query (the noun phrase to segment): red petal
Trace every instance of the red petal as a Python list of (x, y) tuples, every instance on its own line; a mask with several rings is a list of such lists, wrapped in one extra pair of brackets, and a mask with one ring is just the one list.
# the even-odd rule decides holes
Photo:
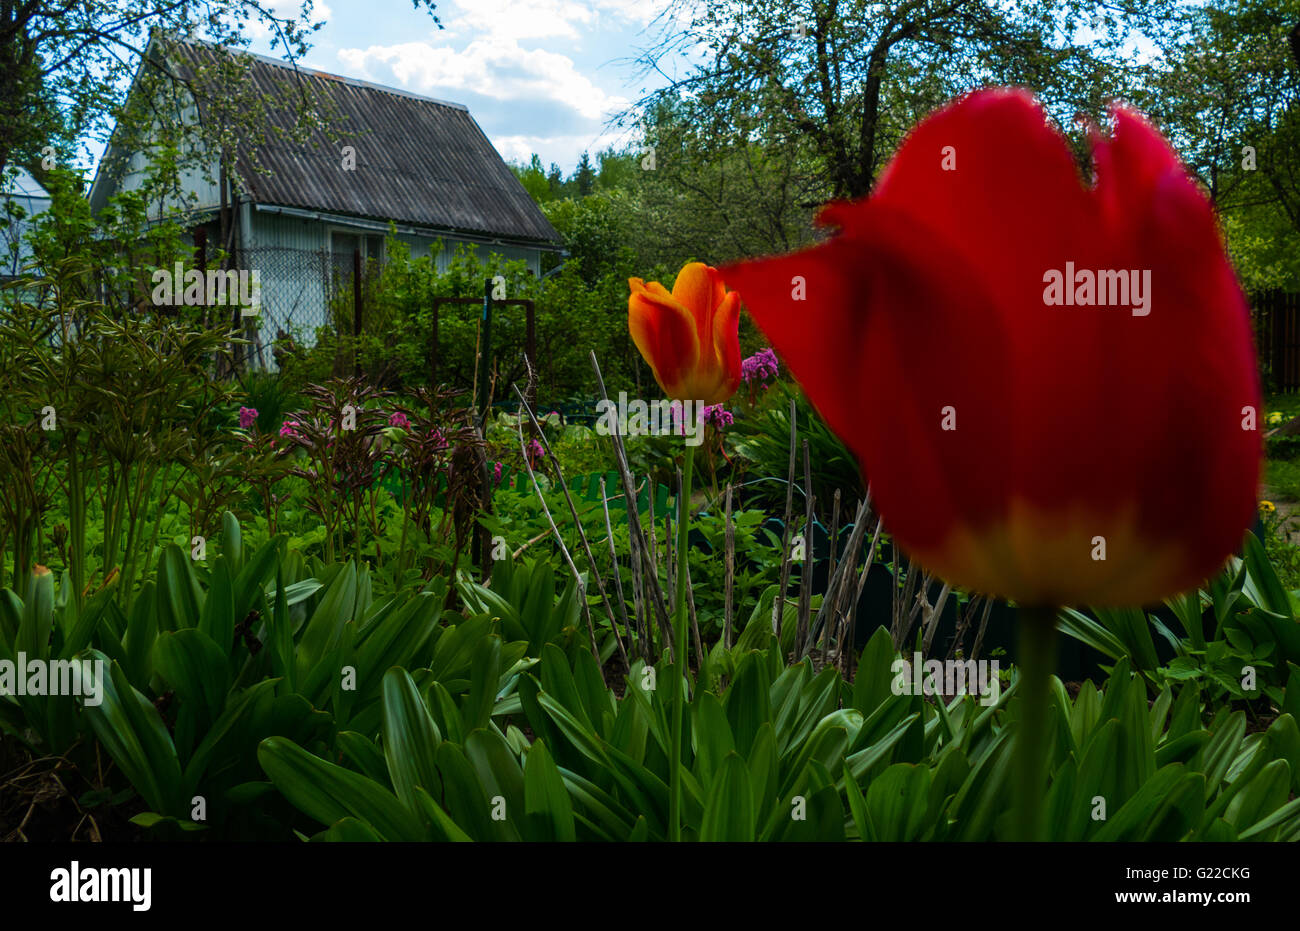
[[(1241, 430), (1242, 407), (1260, 405), (1246, 306), (1223, 252), (1210, 209), (1159, 135), (1133, 114), (1118, 113), (1115, 140), (1097, 143), (1097, 189), (1083, 184), (1065, 143), (1026, 93), (993, 90), (970, 96), (928, 118), (909, 135), (869, 202), (832, 206), (821, 218), (843, 230), (832, 242), (800, 254), (723, 270), (826, 419), (861, 457), (888, 525), (902, 544), (933, 552), (952, 533), (995, 526), (1021, 500), (1019, 525), (1035, 530), (986, 537), (1013, 588), (1000, 593), (1057, 591), (1064, 597), (1161, 597), (1172, 584), (1193, 585), (1235, 546), (1252, 513), (1260, 434)], [(1129, 307), (1049, 306), (1044, 303), (1044, 272), (1077, 269), (1150, 272), (1150, 315), (1134, 316)], [(1107, 555), (1111, 562), (1074, 586), (1060, 548), (1056, 565), (1031, 543), (1056, 513), (1077, 514), (1068, 531), (1087, 549), (1091, 532), (1119, 534), (1130, 514), (1137, 523)], [(1143, 550), (1145, 537), (1168, 558), (1171, 547), (1183, 550), (1183, 566), (1171, 568)], [(958, 428), (945, 436), (936, 407), (954, 405)], [(796, 275), (807, 281), (807, 302), (788, 297)]]
[[(946, 536), (955, 520), (975, 525), (997, 519), (1006, 504), (1006, 466), (997, 451), (1009, 427), (1003, 414), (1010, 390), (1006, 334), (999, 331), (998, 315), (962, 257), (933, 242), (928, 232), (897, 212), (873, 208), (853, 239), (845, 237), (791, 256), (728, 267), (722, 270), (831, 428), (846, 441), (867, 472), (881, 513), (886, 514), (892, 534), (918, 545), (936, 544)], [(957, 430), (944, 430), (945, 408), (953, 408)], [(796, 299), (798, 279), (805, 281), (805, 300)]]
[(677, 393), (682, 382), (693, 374), (699, 363), (700, 348), (695, 320), (689, 312), (669, 296), (647, 288), (639, 288), (633, 283), (633, 290), (629, 298), (629, 330), (635, 344), (652, 369), (659, 384), (670, 397), (680, 397)]

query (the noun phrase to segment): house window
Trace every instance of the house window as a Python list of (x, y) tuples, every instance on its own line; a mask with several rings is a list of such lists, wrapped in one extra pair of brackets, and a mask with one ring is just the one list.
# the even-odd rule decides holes
[(382, 262), (383, 243), (384, 237), (379, 234), (365, 234), (340, 230), (332, 230), (330, 236), (330, 250), (335, 282), (340, 285), (350, 286), (353, 272), (353, 251), (360, 249), (363, 265), (376, 264)]

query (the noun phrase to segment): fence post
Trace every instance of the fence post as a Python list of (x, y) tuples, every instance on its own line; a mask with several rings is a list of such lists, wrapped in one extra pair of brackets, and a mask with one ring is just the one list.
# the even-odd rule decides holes
[(353, 323), (354, 351), (354, 375), (360, 376), (361, 368), (359, 340), (362, 330), (362, 294), (361, 271), (361, 258), (359, 248), (354, 248), (353, 257), (353, 286), (354, 308)]
[[(492, 353), (491, 331), (492, 319), (492, 279), (484, 279), (484, 285), (481, 324), (480, 353), (478, 371), (478, 396), (476, 400), (479, 416), (479, 436), (480, 442), (486, 435), (490, 396), (489, 381)], [(486, 456), (486, 445), (481, 441), (478, 445), (480, 460), (481, 490), (481, 506), (485, 513), (492, 514), (494, 472), (489, 468)], [(480, 580), (485, 585), (490, 577), (492, 564), (491, 553), (492, 549), (491, 536), (488, 530), (481, 522), (477, 522), (476, 530), (478, 539)]]
[(435, 296), (432, 300), (429, 357), (430, 380), (429, 387), (436, 390), (440, 347), (439, 342), (439, 320), (441, 300)]
[(477, 392), (476, 405), (480, 423), (480, 428), (486, 432), (486, 421), (488, 414), (488, 404), (490, 396), (488, 380), (491, 366), (491, 327), (492, 283), (491, 279), (485, 279), (481, 320), (480, 353), (478, 364)]
[(535, 402), (536, 385), (538, 380), (537, 374), (535, 308), (535, 302), (529, 298), (525, 303), (526, 327), (526, 343), (525, 352), (528, 365), (534, 372), (534, 377), (530, 379), (529, 384), (530, 388), (527, 399), (531, 407)]
[(194, 237), (196, 257), (196, 264), (201, 277), (201, 286), (204, 290), (204, 299), (202, 303), (203, 308), (201, 314), (202, 326), (205, 331), (209, 323), (209, 308), (206, 291), (206, 229), (199, 225), (194, 232)]

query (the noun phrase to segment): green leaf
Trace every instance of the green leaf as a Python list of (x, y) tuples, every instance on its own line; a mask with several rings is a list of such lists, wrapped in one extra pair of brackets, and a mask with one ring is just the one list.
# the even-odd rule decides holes
[(436, 753), (438, 770), (442, 777), (444, 805), (449, 815), (472, 838), (479, 841), (499, 841), (518, 840), (520, 835), (508, 819), (513, 815), (506, 804), (504, 813), (506, 820), (495, 820), (494, 815), (504, 806), (501, 799), (489, 799), (480, 777), (460, 747), (448, 741), (440, 744)]
[(927, 767), (900, 762), (889, 767), (869, 785), (866, 794), (866, 809), (877, 841), (892, 842), (917, 840), (925, 824), (925, 818), (929, 803), (930, 772)]
[[(1114, 800), (1107, 798), (1108, 818), (1092, 837), (1096, 842), (1141, 840), (1145, 828), (1155, 817), (1168, 797), (1174, 801), (1170, 814), (1179, 815), (1177, 823), (1183, 826), (1177, 837), (1183, 836), (1191, 826), (1185, 809), (1177, 807), (1184, 804), (1189, 790), (1201, 791), (1201, 773), (1188, 773), (1182, 764), (1172, 764), (1158, 772), (1139, 787), (1117, 810), (1113, 809)], [(1173, 836), (1159, 839), (1172, 840)]]
[(228, 561), (231, 569), (238, 573), (243, 563), (242, 534), (238, 520), (234, 514), (227, 510), (222, 514), (222, 552)]
[(233, 605), (232, 613), (235, 623), (242, 622), (263, 597), (265, 584), (278, 569), (280, 536), (268, 540), (261, 546), (247, 563), (242, 565), (232, 583)]
[[(109, 605), (117, 591), (111, 588), (98, 593), (87, 601), (73, 625), (72, 629), (59, 651), (57, 659), (68, 659), (83, 651), (88, 646), (106, 613)], [(74, 610), (70, 604), (67, 611)]]
[(715, 775), (726, 756), (735, 751), (731, 731), (721, 704), (712, 692), (702, 692), (692, 705), (690, 710), (693, 717), (692, 734), (695, 752), (695, 773), (705, 791), (710, 789)]
[(312, 841), (323, 842), (347, 842), (364, 843), (379, 842), (385, 840), (376, 831), (363, 821), (350, 817), (341, 819), (328, 829), (312, 837)]
[(760, 659), (761, 653), (752, 652), (744, 655), (739, 662), (737, 675), (723, 699), (723, 703), (734, 740), (737, 752), (744, 756), (748, 756), (759, 728), (773, 718), (769, 694), (770, 682), (767, 678), (765, 665)]
[(1269, 560), (1263, 544), (1253, 532), (1246, 534), (1244, 546), (1244, 559), (1248, 578), (1243, 588), (1244, 592), (1262, 607), (1287, 620), (1294, 620), (1289, 597)]
[(179, 699), (194, 710), (205, 731), (220, 713), (224, 705), (230, 677), (225, 652), (207, 636), (195, 627), (160, 634), (154, 645), (154, 669), (176, 693)]
[(1059, 629), (1064, 633), (1095, 649), (1113, 659), (1119, 659), (1126, 654), (1126, 647), (1117, 636), (1093, 619), (1073, 608), (1066, 608), (1060, 614), (1058, 621)]
[(573, 806), (562, 776), (550, 755), (543, 740), (539, 739), (534, 741), (525, 758), (524, 769), (524, 789), (525, 839), (532, 841), (573, 841), (576, 837)]
[(442, 784), (437, 765), (437, 750), (442, 738), (419, 692), (409, 674), (403, 669), (394, 667), (384, 674), (382, 685), (384, 755), (396, 794), (413, 813), (422, 810), (415, 796), (415, 788), (423, 788), (433, 797), (442, 797)]
[(15, 653), (21, 652), (26, 654), (29, 661), (35, 660), (44, 661), (50, 657), (50, 638), (53, 627), (54, 587), (53, 574), (47, 569), (40, 571), (33, 569), (28, 581), (26, 596), (23, 602), (21, 621), (15, 641)]
[[(298, 682), (306, 684), (308, 673), (315, 669), (322, 660), (339, 646), (347, 623), (353, 619), (357, 604), (358, 586), (356, 565), (350, 561), (345, 564), (325, 591), (311, 618), (307, 622), (296, 651), (295, 675)], [(329, 673), (330, 681), (337, 675), (337, 669)]]
[(128, 674), (130, 681), (145, 688), (152, 675), (152, 662), (153, 648), (158, 632), (158, 614), (156, 608), (156, 590), (154, 582), (148, 581), (142, 585), (137, 597), (131, 608), (131, 614), (127, 626), (125, 649), (127, 662), (123, 667)]
[(724, 758), (706, 800), (699, 835), (700, 841), (749, 842), (755, 840), (756, 824), (753, 789), (744, 760), (736, 752), (730, 752)]
[(182, 798), (191, 798), (197, 791), (200, 781), (205, 775), (210, 762), (219, 757), (219, 751), (229, 750), (228, 743), (263, 698), (269, 701), (279, 680), (268, 678), (231, 697), (221, 715), (206, 733), (198, 746), (191, 755), (184, 771), (184, 787)]
[(897, 655), (887, 628), (882, 626), (877, 629), (864, 648), (853, 687), (853, 706), (867, 717), (881, 704), (893, 695), (891, 688), (893, 680), (892, 665)]
[(474, 658), (471, 668), (471, 680), (469, 692), (461, 709), (462, 719), (467, 730), (485, 727), (489, 724), (499, 685), (500, 676), (501, 638), (493, 634), (480, 641), (474, 653)]
[(1191, 768), (1206, 774), (1206, 801), (1218, 792), (1231, 764), (1237, 757), (1246, 728), (1246, 716), (1241, 710), (1231, 713), (1224, 724), (1217, 728), (1198, 754)]
[[(152, 703), (132, 687), (120, 667), (94, 649), (88, 653), (93, 660), (91, 676), (95, 684), (88, 692), (100, 691), (100, 702), (96, 706), (83, 702), (83, 710), (101, 744), (151, 809), (176, 816), (187, 812), (185, 800), (182, 796), (182, 772), (171, 737)], [(102, 675), (104, 668), (109, 670), (107, 677)]]
[(292, 805), (324, 825), (332, 825), (346, 817), (352, 817), (370, 826), (386, 841), (418, 841), (425, 836), (418, 823), (395, 795), (368, 778), (314, 756), (287, 738), (271, 737), (260, 742), (257, 753), (258, 761), (276, 787)]
[(236, 621), (234, 612), (232, 583), (225, 557), (220, 557), (215, 562), (209, 575), (209, 584), (207, 596), (203, 606), (198, 629), (220, 648), (223, 658), (232, 653)]
[(204, 597), (193, 569), (193, 563), (188, 554), (175, 544), (169, 544), (164, 548), (160, 557), (157, 572), (157, 592), (158, 628), (163, 631), (194, 627), (199, 623)]
[(277, 565), (273, 615), (267, 621), (267, 645), (270, 652), (274, 673), (284, 679), (289, 690), (296, 691), (296, 664), (294, 660), (293, 630), (286, 590), (283, 581), (283, 568)]
[(1243, 835), (1255, 825), (1283, 806), (1288, 800), (1291, 777), (1290, 767), (1286, 760), (1278, 759), (1267, 764), (1239, 791), (1228, 805), (1224, 814), (1225, 819)]

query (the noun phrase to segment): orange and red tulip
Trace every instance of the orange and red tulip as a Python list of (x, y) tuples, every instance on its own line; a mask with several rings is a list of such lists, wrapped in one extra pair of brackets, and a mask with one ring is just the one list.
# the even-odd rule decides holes
[(742, 376), (738, 333), (740, 300), (736, 291), (728, 292), (718, 270), (699, 262), (686, 264), (678, 274), (671, 293), (658, 282), (645, 283), (641, 278), (629, 278), (629, 329), (633, 340), (664, 392), (672, 399), (697, 401), (707, 405), (723, 403), (736, 392)]
[[(1140, 605), (1194, 587), (1219, 568), (1253, 522), (1261, 443), (1256, 423), (1261, 397), (1247, 304), (1225, 253), (1212, 207), (1166, 141), (1139, 113), (1116, 107), (1110, 137), (1092, 132), (1094, 181), (1085, 183), (1066, 142), (1028, 92), (1001, 89), (974, 93), (936, 112), (913, 129), (868, 198), (826, 208), (819, 221), (839, 228), (828, 242), (794, 254), (722, 269), (827, 422), (858, 455), (886, 528), (919, 563), (956, 585), (1030, 604)], [(1105, 307), (1098, 302), (1101, 273), (1140, 272), (1127, 280), (1137, 289), (1149, 280), (1144, 307), (1108, 276)], [(1070, 271), (1070, 301), (1061, 301), (1063, 272)]]

